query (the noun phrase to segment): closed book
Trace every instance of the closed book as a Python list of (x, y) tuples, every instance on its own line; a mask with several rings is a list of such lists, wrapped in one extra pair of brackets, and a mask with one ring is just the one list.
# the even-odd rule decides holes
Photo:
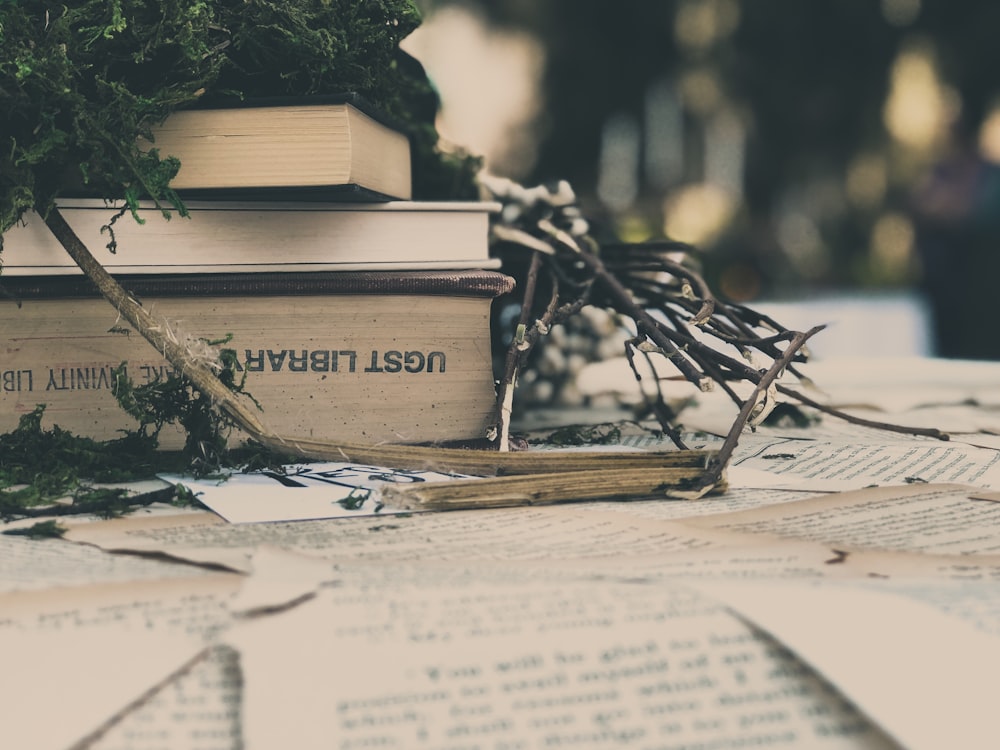
[[(513, 287), (513, 279), (492, 271), (443, 272), (234, 274), (122, 277), (118, 279), (181, 340), (217, 340), (232, 336), (224, 346), (233, 350), (246, 379), (244, 388), (260, 405), (262, 422), (277, 435), (372, 442), (421, 443), (483, 438), (495, 406), (490, 329), (490, 302)], [(56, 424), (77, 434), (107, 440), (136, 425), (114, 399), (112, 371), (125, 361), (130, 379), (138, 386), (170, 375), (172, 367), (96, 293), (86, 276), (0, 278), (6, 298), (0, 301), (0, 431), (13, 429), (22, 415), (45, 403), (44, 424)], [(169, 449), (183, 444), (180, 430), (164, 432), (162, 446)]]
[(173, 112), (162, 124), (152, 130), (153, 142), (144, 142), (140, 147), (157, 149), (161, 157), (178, 157), (182, 166), (170, 185), (179, 192), (212, 191), (250, 191), (281, 189), (307, 189), (342, 193), (353, 189), (371, 196), (398, 199), (412, 199), (411, 154), (409, 137), (384, 121), (353, 96), (293, 101), (274, 99), (216, 108), (199, 108)]
[[(171, 211), (167, 220), (158, 209), (144, 203), (140, 211), (141, 225), (128, 212), (113, 224), (117, 247), (114, 253), (108, 247), (111, 236), (107, 228), (118, 207), (97, 199), (61, 199), (57, 205), (69, 224), (102, 265), (112, 274), (137, 274), (245, 272), (471, 269), (497, 268), (500, 262), (489, 257), (489, 219), (500, 206), (491, 202), (424, 202), (418, 201), (366, 202), (189, 201), (187, 218)], [(23, 222), (3, 234), (2, 277), (82, 273), (37, 214), (27, 213)]]

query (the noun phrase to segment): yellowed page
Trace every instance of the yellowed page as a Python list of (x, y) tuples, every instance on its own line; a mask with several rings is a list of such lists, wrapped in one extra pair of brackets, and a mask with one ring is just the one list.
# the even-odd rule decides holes
[(1000, 555), (1000, 504), (971, 499), (977, 490), (960, 485), (912, 485), (882, 487), (837, 494), (734, 513), (702, 517), (684, 522), (692, 526), (726, 532), (814, 541), (850, 549), (883, 550), (955, 555)]
[(777, 584), (748, 583), (705, 586), (706, 590), (770, 633), (836, 685), (903, 746), (912, 750), (937, 750), (941, 748), (990, 749), (1000, 745), (1000, 730), (996, 722), (995, 698), (1000, 688), (1000, 638), (977, 631), (959, 620), (911, 600), (844, 587), (809, 586), (784, 582)]
[(521, 583), (515, 586), (405, 586), (325, 591), (321, 597), (275, 617), (257, 618), (232, 631), (226, 640), (240, 651), (245, 681), (245, 740), (248, 750), (278, 747), (312, 748), (374, 746), (420, 748), (463, 746), (512, 747), (571, 746), (575, 747), (646, 746), (669, 748), (723, 745), (736, 737), (754, 747), (887, 748), (895, 747), (847, 703), (773, 642), (688, 589), (591, 581), (574, 584)]
[(711, 530), (689, 528), (673, 522), (633, 518), (623, 514), (587, 512), (575, 507), (526, 508), (415, 514), (409, 516), (367, 517), (296, 522), (228, 525), (214, 521), (214, 516), (197, 514), (154, 521), (131, 519), (75, 527), (67, 534), (70, 539), (95, 544), (103, 548), (165, 552), (184, 559), (217, 563), (248, 572), (252, 550), (261, 546), (274, 546), (325, 559), (412, 562), (416, 561), (608, 559), (625, 555), (662, 554), (724, 544), (731, 536)]
[(3, 707), (4, 746), (15, 748), (66, 748), (100, 736), (124, 714), (205, 657), (210, 638), (230, 621), (225, 602), (241, 584), (238, 575), (215, 576), (14, 593), (0, 598), (0, 651), (3, 655), (3, 668), (0, 672), (0, 703)]
[(238, 655), (228, 647), (212, 647), (187, 671), (173, 679), (141, 705), (124, 715), (90, 746), (89, 750), (236, 750), (242, 747), (241, 705), (242, 676)]
[(0, 536), (0, 594), (15, 591), (26, 591), (56, 587), (79, 586), (135, 580), (149, 580), (200, 575), (201, 571), (190, 566), (173, 564), (162, 560), (130, 556), (109, 555), (99, 549), (58, 539), (33, 540), (19, 536)]

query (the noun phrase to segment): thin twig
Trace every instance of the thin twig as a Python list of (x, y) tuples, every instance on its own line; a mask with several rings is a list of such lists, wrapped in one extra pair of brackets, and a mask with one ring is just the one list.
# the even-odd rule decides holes
[(885, 431), (929, 437), (944, 441), (950, 441), (950, 435), (936, 428), (924, 428), (899, 425), (867, 419), (855, 416), (823, 404), (785, 386), (779, 384), (775, 386), (777, 391), (819, 411), (843, 420), (851, 424), (869, 427)]
[(759, 379), (753, 391), (745, 401), (737, 417), (717, 454), (709, 462), (708, 468), (694, 488), (693, 496), (698, 497), (703, 493), (712, 489), (722, 478), (723, 473), (738, 443), (740, 436), (747, 425), (755, 407), (797, 352), (810, 337), (822, 330), (825, 326), (817, 326), (804, 333), (798, 333), (789, 344), (786, 350)]
[(523, 359), (525, 349), (528, 345), (525, 340), (533, 306), (538, 274), (542, 263), (540, 251), (533, 251), (525, 283), (518, 323), (507, 351), (504, 373), (499, 385), (496, 404), (497, 414), (496, 432), (497, 430), (496, 446), (499, 451), (509, 451), (510, 422), (513, 409), (513, 398)]

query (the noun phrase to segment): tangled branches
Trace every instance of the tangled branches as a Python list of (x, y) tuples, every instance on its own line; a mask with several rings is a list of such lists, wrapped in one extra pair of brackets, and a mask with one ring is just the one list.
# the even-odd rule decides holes
[[(783, 397), (851, 421), (885, 429), (947, 438), (937, 430), (921, 430), (861, 420), (826, 407), (778, 381), (786, 373), (805, 382), (799, 367), (809, 359), (805, 343), (824, 326), (800, 332), (787, 329), (769, 317), (741, 305), (730, 304), (716, 298), (691, 263), (693, 248), (683, 242), (665, 241), (634, 244), (599, 244), (593, 237), (568, 184), (527, 189), (509, 181), (484, 176), (481, 184), (504, 208), (493, 232), (506, 268), (516, 276), (523, 293), (519, 322), (507, 355), (498, 397), (497, 440), (502, 451), (507, 445), (514, 390), (527, 355), (544, 334), (588, 304), (608, 309), (632, 320), (636, 333), (627, 343), (625, 353), (637, 380), (642, 378), (636, 358), (663, 357), (688, 381), (704, 392), (719, 386), (739, 408), (739, 413), (700, 488), (705, 491), (717, 483), (743, 431), (762, 422)], [(673, 411), (667, 403), (657, 381), (655, 394), (647, 404), (663, 430), (679, 448), (685, 448)], [(753, 385), (750, 395), (742, 398), (733, 386), (737, 381)]]

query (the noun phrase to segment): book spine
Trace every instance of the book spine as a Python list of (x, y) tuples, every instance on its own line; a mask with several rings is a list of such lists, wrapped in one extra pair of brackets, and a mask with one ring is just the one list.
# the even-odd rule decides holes
[[(348, 295), (402, 295), (478, 297), (491, 299), (513, 291), (514, 279), (501, 273), (486, 271), (456, 271), (449, 272), (315, 272), (118, 276), (119, 282), (133, 294), (141, 298), (147, 296), (172, 297), (217, 296), (223, 297), (256, 296)], [(17, 276), (8, 278), (0, 276), (0, 290), (12, 299), (66, 299), (98, 296), (98, 291), (91, 281), (83, 276)]]
[[(112, 273), (191, 273), (241, 269), (266, 272), (277, 265), (290, 270), (349, 270), (341, 267), (412, 268), (426, 262), (437, 268), (490, 268), (488, 208), (478, 203), (463, 210), (451, 202), (440, 207), (402, 202), (375, 204), (204, 203), (190, 206), (190, 219), (175, 215), (168, 221), (153, 210), (139, 210), (146, 223), (140, 226), (127, 215), (115, 224), (116, 253), (107, 247), (110, 237), (107, 227), (115, 212), (114, 208), (77, 200), (74, 205), (60, 205), (62, 215), (103, 266)], [(27, 214), (23, 223), (5, 233), (1, 258), (3, 276), (80, 272), (38, 216)]]
[[(489, 325), (490, 298), (399, 294), (304, 294), (274, 297), (246, 294), (225, 296), (186, 295), (143, 298), (143, 303), (177, 339), (201, 350), (212, 340), (235, 352), (239, 377), (246, 375), (245, 389), (262, 408), (261, 418), (276, 435), (322, 439), (398, 443), (481, 439), (494, 410), (495, 396)], [(20, 416), (45, 403), (45, 423), (99, 439), (109, 439), (136, 425), (118, 406), (113, 395), (116, 368), (125, 363), (128, 377), (138, 385), (156, 382), (176, 373), (160, 354), (126, 324), (103, 298), (91, 296), (65, 299), (0, 300), (0, 349), (6, 353), (0, 366), (0, 430), (14, 429)], [(160, 441), (165, 448), (179, 447), (176, 442)]]

